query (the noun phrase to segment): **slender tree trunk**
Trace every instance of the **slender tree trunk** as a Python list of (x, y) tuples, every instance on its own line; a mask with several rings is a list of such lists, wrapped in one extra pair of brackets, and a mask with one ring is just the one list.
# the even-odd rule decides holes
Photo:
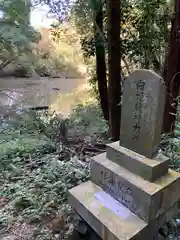
[(175, 13), (174, 18), (172, 22), (172, 27), (169, 42), (169, 46), (166, 64), (166, 66), (164, 70), (164, 74), (163, 74), (167, 89), (166, 100), (164, 116), (164, 121), (163, 132), (166, 133), (173, 131), (176, 117), (177, 105), (176, 99), (177, 99), (179, 93), (180, 83), (180, 1), (176, 0), (175, 9)]
[(107, 25), (108, 29), (107, 31), (108, 39), (108, 55), (109, 77), (108, 91), (109, 103), (109, 120), (112, 138), (113, 141), (119, 140), (120, 132), (120, 113), (121, 107), (120, 109), (121, 95), (121, 63), (120, 40), (120, 0), (106, 0), (107, 8), (107, 15), (108, 21)]
[(103, 29), (103, 17), (102, 6), (100, 6), (97, 11), (96, 13), (94, 25), (95, 49), (96, 47), (96, 73), (98, 85), (99, 94), (99, 98), (102, 110), (104, 117), (107, 121), (109, 120), (109, 116), (108, 99), (108, 93), (107, 86), (106, 71), (105, 52), (104, 39), (102, 39)]

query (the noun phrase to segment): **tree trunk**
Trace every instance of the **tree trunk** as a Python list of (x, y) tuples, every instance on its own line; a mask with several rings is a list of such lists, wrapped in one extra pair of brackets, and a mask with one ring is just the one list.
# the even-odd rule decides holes
[(174, 18), (172, 22), (172, 27), (169, 42), (169, 46), (167, 58), (163, 76), (164, 76), (164, 78), (167, 90), (166, 95), (166, 102), (165, 106), (164, 119), (163, 132), (166, 133), (173, 131), (175, 123), (177, 107), (177, 103), (176, 99), (177, 99), (179, 93), (180, 83), (180, 4), (179, 0), (176, 0), (175, 9), (175, 13)]
[(121, 107), (120, 109), (121, 95), (121, 63), (120, 40), (120, 0), (106, 0), (107, 8), (107, 21), (108, 49), (108, 55), (109, 77), (108, 89), (109, 105), (109, 120), (111, 132), (112, 140), (117, 141), (115, 140), (119, 140), (120, 132), (120, 113)]
[(94, 26), (95, 47), (96, 53), (96, 73), (98, 85), (99, 97), (100, 102), (102, 110), (104, 117), (107, 121), (109, 120), (109, 116), (108, 99), (108, 93), (107, 86), (106, 71), (105, 52), (104, 39), (102, 39), (103, 29), (103, 15), (102, 6), (100, 6), (96, 12)]

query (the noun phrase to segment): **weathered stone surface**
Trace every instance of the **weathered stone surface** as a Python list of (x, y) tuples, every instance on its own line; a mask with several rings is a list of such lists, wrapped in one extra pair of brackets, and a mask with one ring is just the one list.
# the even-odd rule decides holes
[[(113, 240), (142, 240), (146, 239), (153, 240), (151, 231), (147, 232), (147, 224), (142, 220), (133, 214), (133, 213), (120, 203), (119, 203), (109, 195), (100, 188), (91, 182), (89, 181), (74, 188), (69, 191), (69, 201), (74, 209), (80, 214), (85, 221), (93, 228), (102, 239)], [(152, 238), (147, 238), (150, 234)]]
[(176, 190), (178, 185), (180, 184), (180, 174), (170, 170), (167, 174), (158, 180), (154, 182), (149, 182), (138, 176), (130, 172), (124, 168), (113, 162), (108, 159), (105, 154), (100, 154), (100, 155), (93, 157), (91, 161), (91, 171), (92, 181), (94, 182), (113, 197), (130, 209), (134, 213), (148, 223), (159, 216), (172, 206), (180, 197), (180, 192)]
[(107, 147), (107, 151), (106, 155), (108, 159), (120, 165), (128, 170), (133, 173), (149, 181), (154, 181), (168, 172), (168, 158), (164, 156), (163, 155), (160, 159), (160, 156), (155, 160), (150, 159), (144, 156), (130, 150), (119, 145), (119, 142), (113, 142), (115, 143), (108, 144)]
[(159, 228), (172, 218), (172, 217), (177, 211), (177, 203), (161, 215), (154, 222), (154, 220), (147, 225), (145, 222), (136, 216), (131, 212), (123, 205), (118, 202), (105, 192), (99, 187), (90, 181), (89, 181), (74, 188), (69, 191), (69, 201), (74, 209), (96, 232), (102, 239), (113, 240), (118, 240), (116, 239), (125, 240), (157, 240)]
[(127, 148), (132, 150), (147, 157), (151, 158), (156, 151), (159, 144), (163, 118), (165, 98), (165, 85), (163, 79), (153, 71), (147, 70), (137, 70), (129, 76), (126, 80), (124, 84), (123, 93), (123, 100), (121, 118), (121, 126), (120, 145)]
[(94, 157), (93, 157), (91, 161), (91, 177), (92, 181), (96, 183), (99, 186), (105, 191), (122, 203), (127, 207), (134, 213), (145, 221), (148, 222), (154, 218), (155, 218), (160, 206), (161, 202), (161, 196), (158, 192), (159, 188), (155, 183), (151, 183), (136, 175), (130, 172), (126, 169), (109, 160), (104, 153)]

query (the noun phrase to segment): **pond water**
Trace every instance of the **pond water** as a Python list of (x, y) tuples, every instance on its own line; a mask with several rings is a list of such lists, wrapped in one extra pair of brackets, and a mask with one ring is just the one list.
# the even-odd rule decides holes
[(0, 78), (0, 116), (10, 115), (14, 112), (19, 108), (25, 108), (41, 106), (51, 106), (52, 109), (64, 115), (68, 115), (71, 111), (75, 104), (80, 100), (86, 100), (88, 99), (86, 79), (82, 78), (67, 78), (63, 77), (59, 78), (13, 78)]

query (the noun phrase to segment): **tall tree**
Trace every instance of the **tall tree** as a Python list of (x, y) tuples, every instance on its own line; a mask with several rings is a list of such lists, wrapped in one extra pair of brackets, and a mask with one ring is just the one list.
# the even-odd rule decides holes
[[(78, 26), (83, 42), (88, 42), (89, 47), (89, 51), (88, 55), (95, 55), (98, 64), (96, 64), (96, 72), (98, 76), (98, 81), (99, 91), (102, 98), (100, 102), (106, 119), (107, 119), (107, 106), (105, 96), (107, 96), (106, 91), (105, 79), (103, 58), (102, 45), (94, 43), (94, 39), (100, 39), (97, 32), (92, 30), (94, 24), (94, 27), (99, 25), (98, 29), (106, 36), (108, 36), (108, 43), (105, 47), (108, 45), (109, 59), (108, 63), (109, 69), (108, 99), (109, 105), (109, 120), (113, 139), (118, 139), (120, 122), (120, 108), (121, 92), (120, 57), (122, 57), (122, 64), (123, 74), (129, 73), (136, 68), (151, 68), (161, 73), (167, 47), (169, 28), (168, 29), (170, 18), (170, 1), (164, 0), (137, 0), (139, 1), (125, 0), (121, 1), (121, 25), (120, 24), (120, 10), (118, 6), (120, 5), (120, 0), (106, 0), (106, 9), (104, 9), (109, 18), (103, 17), (104, 25), (104, 29), (101, 28), (100, 13), (94, 11), (103, 0), (66, 0), (33, 0), (37, 2), (42, 2), (48, 5), (50, 9), (50, 13), (61, 20), (68, 14), (72, 16), (72, 12), (69, 12), (70, 6), (74, 3), (76, 14), (75, 21), (78, 22)], [(119, 38), (120, 26), (121, 26), (121, 53), (120, 50), (120, 42)], [(93, 8), (93, 4), (95, 4), (95, 8)]]
[(94, 22), (94, 32), (96, 59), (96, 73), (98, 85), (99, 97), (100, 102), (103, 114), (105, 119), (108, 120), (109, 120), (109, 116), (108, 99), (108, 92), (107, 85), (106, 70), (105, 51), (105, 45), (104, 40), (102, 36), (103, 32), (103, 17), (104, 19), (103, 12), (103, 8), (102, 10), (103, 5), (101, 2), (98, 7), (99, 8), (94, 9), (94, 17), (95, 15)]
[(180, 1), (176, 0), (175, 4), (175, 8), (174, 15), (172, 22), (172, 26), (170, 35), (168, 53), (166, 62), (166, 66), (164, 72), (164, 77), (167, 89), (166, 100), (164, 118), (164, 125), (163, 130), (166, 134), (172, 131), (174, 127), (176, 117), (177, 105), (177, 100), (176, 102), (179, 93), (180, 87)]
[(121, 64), (120, 66), (121, 61), (120, 40), (120, 0), (106, 0), (107, 10), (107, 27), (108, 49), (108, 55), (109, 77), (108, 87), (109, 101), (109, 121), (111, 130), (112, 140), (118, 140), (120, 135), (120, 113), (121, 107), (120, 109), (121, 95)]

